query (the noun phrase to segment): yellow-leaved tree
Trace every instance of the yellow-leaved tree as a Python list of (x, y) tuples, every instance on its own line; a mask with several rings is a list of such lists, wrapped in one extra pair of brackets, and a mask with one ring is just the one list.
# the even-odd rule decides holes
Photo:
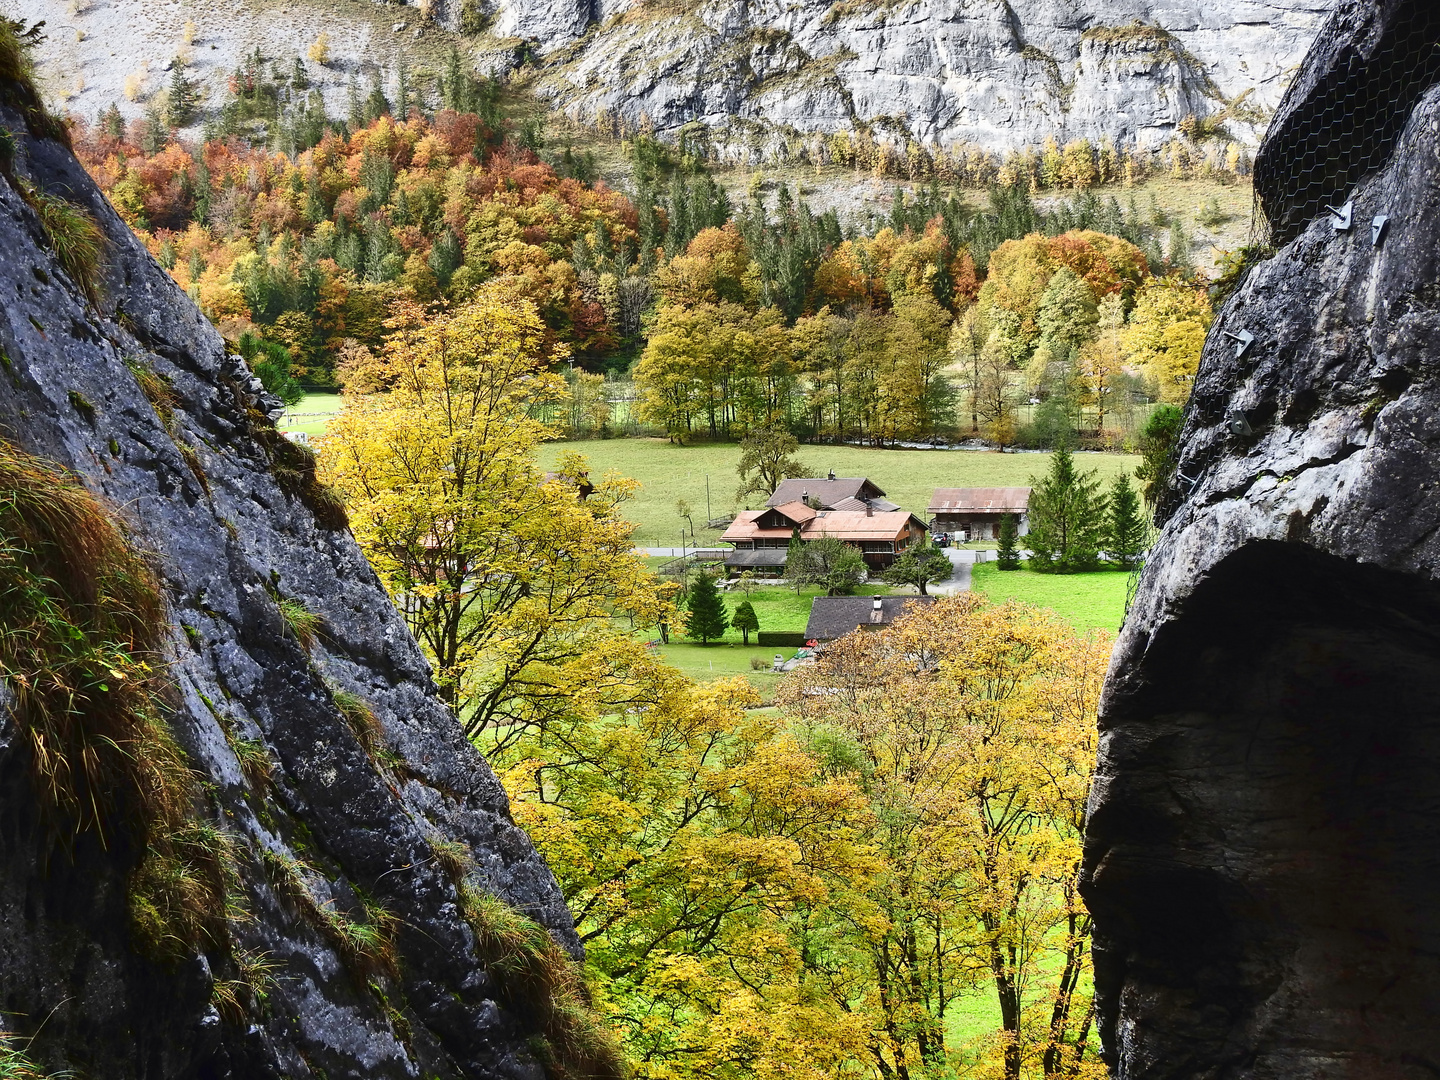
[(746, 680), (734, 677), (699, 687), (651, 656), (631, 654), (624, 667), (633, 695), (627, 710), (587, 697), (564, 722), (533, 730), (509, 752), (503, 777), (515, 815), (552, 867), (573, 913), (601, 1004), (621, 1034), (639, 1080), (820, 1080), (865, 1074), (870, 1017), (849, 1007), (865, 995), (865, 970), (848, 941), (852, 928), (878, 918), (863, 885), (878, 864), (858, 837), (868, 830), (869, 809), (850, 777), (827, 775), (778, 718), (755, 710), (760, 698)]
[(864, 838), (882, 864), (864, 883), (875, 917), (854, 922), (853, 944), (869, 963), (865, 991), (851, 1003), (869, 1013), (871, 1066), (886, 1080), (944, 1075), (950, 1061), (945, 1019), (958, 999), (987, 984), (993, 992), (1002, 1023), (979, 1075), (1002, 1077), (1104, 1075), (1091, 1046), (1092, 1008), (1087, 993), (1090, 922), (1076, 891), (1084, 808), (1093, 767), (1097, 702), (1111, 643), (1100, 635), (1078, 636), (1050, 612), (1015, 604), (993, 606), (967, 594), (914, 610), (883, 632), (849, 634), (783, 685), (776, 702), (810, 732), (810, 746), (827, 749), (827, 772), (853, 778), (873, 808)]
[(455, 707), (469, 735), (492, 753), (569, 708), (575, 693), (626, 694), (624, 686), (593, 663), (596, 656), (618, 655), (631, 647), (632, 631), (675, 619), (670, 586), (659, 584), (633, 552), (632, 527), (620, 513), (636, 485), (611, 474), (592, 486), (583, 457), (567, 454), (556, 472), (545, 475), (535, 465), (534, 450), (552, 432), (538, 417), (541, 406), (565, 395), (565, 381), (550, 370), (557, 355), (545, 355), (543, 325), (531, 304), (488, 285), (454, 313), (429, 314), (415, 306), (402, 306), (390, 324), (396, 332), (379, 356), (361, 352), (345, 373), (345, 406), (319, 445), (322, 474), (346, 496), (355, 536), (432, 661), (443, 696)]
[(1188, 284), (1179, 278), (1150, 279), (1139, 291), (1124, 339), (1129, 361), (1142, 368), (1157, 385), (1162, 403), (1183, 405), (1189, 399), (1207, 332), (1213, 319), (1213, 309), (1206, 291)]

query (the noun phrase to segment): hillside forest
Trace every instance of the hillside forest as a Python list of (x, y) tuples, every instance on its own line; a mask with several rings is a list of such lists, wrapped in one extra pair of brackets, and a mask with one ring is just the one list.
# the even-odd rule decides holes
[[(262, 369), (261, 376), (290, 393), (335, 387), (356, 357), (382, 348), (400, 306), (459, 304), (491, 280), (540, 313), (549, 350), (565, 354), (569, 392), (549, 415), (571, 437), (613, 433), (618, 424), (680, 440), (739, 437), (756, 428), (786, 427), (804, 440), (848, 440), (877, 445), (950, 436), (1050, 446), (1061, 433), (1100, 437), (1147, 402), (1185, 400), (1212, 309), (1180, 222), (1089, 186), (1139, 174), (1145, 165), (1084, 142), (1020, 154), (982, 173), (991, 185), (982, 199), (941, 185), (933, 168), (928, 186), (897, 192), (887, 215), (841, 222), (834, 212), (814, 214), (794, 190), (757, 179), (737, 206), (705, 166), (703, 146), (668, 145), (636, 132), (623, 144), (634, 174), (628, 194), (595, 180), (593, 157), (547, 150), (534, 124), (514, 128), (501, 117), (502, 85), (467, 73), (457, 54), (426, 94), (401, 70), (391, 88), (353, 94), (348, 117), (327, 117), (298, 57), (288, 66), (256, 53), (230, 79), (228, 100), (197, 144), (170, 137), (193, 107), (182, 63), (145, 118), (125, 123), (116, 109), (72, 123), (77, 153), (130, 225), (202, 308)], [(1176, 153), (1174, 170), (1201, 158)]]
[(163, 110), (126, 125), (115, 110), (70, 125), (77, 154), (148, 248), (281, 397), (341, 386), (346, 404), (319, 445), (319, 476), (344, 501), (353, 533), (432, 661), (438, 687), (507, 787), (515, 814), (556, 873), (586, 949), (590, 993), (641, 1080), (767, 1080), (1097, 1077), (1087, 915), (1076, 892), (1083, 814), (1093, 769), (1096, 703), (1111, 644), (1030, 606), (951, 596), (875, 634), (853, 635), (786, 680), (768, 710), (744, 678), (693, 683), (646, 646), (651, 633), (686, 629), (675, 586), (647, 572), (624, 514), (635, 485), (612, 473), (575, 498), (589, 465), (573, 452), (547, 475), (534, 462), (542, 441), (609, 433), (621, 382), (638, 422), (677, 441), (739, 438), (758, 430), (876, 445), (977, 434), (998, 444), (1100, 439), (1138, 403), (1186, 399), (1212, 309), (1180, 228), (1088, 188), (1105, 162), (1097, 148), (1048, 149), (977, 200), (937, 183), (897, 198), (883, 221), (813, 213), (794, 191), (757, 184), (736, 206), (696, 153), (637, 134), (626, 142), (635, 182), (624, 194), (597, 180), (585, 155), (541, 156), (535, 133), (502, 122), (498, 87), (451, 62), (434, 95), (376, 86), (336, 119), (305, 93), (305, 68), (256, 55), (230, 81), (230, 100), (197, 144), (172, 137), (186, 101), (182, 65)]

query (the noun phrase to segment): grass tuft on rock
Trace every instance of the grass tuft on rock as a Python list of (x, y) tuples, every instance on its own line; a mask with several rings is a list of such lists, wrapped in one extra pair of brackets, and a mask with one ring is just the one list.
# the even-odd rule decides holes
[(107, 845), (118, 843), (137, 853), (129, 891), (133, 930), (141, 947), (160, 956), (175, 956), (205, 944), (222, 943), (231, 909), (231, 841), (219, 830), (192, 817), (199, 795), (196, 780), (164, 717), (171, 690), (160, 659), (166, 623), (158, 582), (151, 568), (134, 549), (107, 509), (75, 480), (0, 439), (0, 637), (0, 671), (15, 701), (14, 713), (28, 745), (33, 786), (41, 811), (62, 838), (92, 831)]
[(99, 304), (99, 286), (105, 246), (103, 232), (87, 210), (59, 195), (42, 191), (29, 185), (22, 185), (22, 193), (39, 218), (51, 248), (63, 268), (92, 304)]
[(517, 1014), (536, 1019), (543, 1041), (542, 1054), (548, 1075), (555, 1080), (627, 1080), (631, 1071), (617, 1038), (596, 1011), (582, 969), (556, 941), (545, 928), (504, 901), (471, 886), (467, 880), (474, 867), (467, 847), (454, 841), (432, 840), (431, 845), (437, 864), (450, 876), (459, 893), (462, 912), (475, 936), (479, 956), (498, 984), (500, 1001)]

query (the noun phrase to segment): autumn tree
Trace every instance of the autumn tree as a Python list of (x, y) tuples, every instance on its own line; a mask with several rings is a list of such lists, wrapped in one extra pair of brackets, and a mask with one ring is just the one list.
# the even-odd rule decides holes
[(806, 475), (808, 468), (795, 457), (799, 447), (798, 439), (783, 429), (761, 429), (749, 433), (740, 444), (741, 454), (737, 469), (741, 483), (735, 497), (739, 502), (752, 495), (768, 497), (775, 492), (783, 480)]
[(881, 862), (878, 872), (862, 883), (883, 919), (858, 934), (874, 989), (857, 1002), (872, 1016), (871, 1065), (883, 1076), (937, 1075), (950, 1064), (944, 1035), (945, 1014), (961, 995), (988, 984), (1002, 1021), (991, 1049), (1000, 1075), (1015, 1080), (1030, 1070), (1058, 1078), (1095, 1065), (1089, 1041), (1094, 1009), (1083, 990), (1088, 972), (1090, 921), (1076, 891), (1084, 810), (1093, 768), (1097, 703), (1110, 643), (1099, 634), (1081, 638), (1051, 613), (1014, 604), (996, 607), (968, 593), (913, 610), (884, 631), (847, 634), (781, 686), (776, 702), (804, 727), (834, 773), (851, 777), (875, 810), (866, 837)]
[(535, 467), (533, 449), (550, 434), (534, 407), (561, 397), (564, 380), (549, 371), (542, 326), (532, 306), (487, 286), (455, 313), (429, 316), (410, 308), (386, 347), (352, 372), (353, 389), (320, 445), (323, 476), (346, 495), (357, 540), (431, 658), (443, 697), (455, 707), (468, 734), (499, 747), (566, 709), (579, 681), (594, 677), (594, 654), (618, 650), (635, 629), (675, 620), (665, 587), (643, 568), (621, 509), (636, 485), (613, 476), (604, 477), (584, 499), (585, 459), (569, 454), (549, 480)]
[(1097, 411), (1097, 428), (1103, 436), (1107, 408), (1116, 377), (1122, 373), (1125, 359), (1123, 336), (1125, 313), (1122, 298), (1114, 293), (1097, 305), (1098, 333), (1095, 339), (1084, 346), (1078, 353), (1077, 375), (1081, 388), (1081, 403), (1095, 407)]
[(553, 871), (574, 920), (598, 997), (615, 1020), (639, 1080), (815, 1080), (846, 1075), (868, 1054), (869, 1017), (851, 1007), (868, 993), (852, 944), (837, 939), (848, 928), (875, 917), (863, 885), (874, 863), (854, 837), (871, 812), (849, 777), (830, 775), (780, 719), (758, 710), (759, 697), (742, 677), (695, 686), (653, 657), (630, 659), (620, 680), (629, 688), (627, 708), (581, 695), (566, 722), (532, 731), (497, 763), (515, 815)]
[(1183, 405), (1190, 395), (1207, 332), (1214, 315), (1206, 291), (1189, 285), (1178, 278), (1153, 279), (1140, 290), (1125, 338), (1125, 345), (1129, 362), (1143, 368), (1157, 387), (1162, 403)]

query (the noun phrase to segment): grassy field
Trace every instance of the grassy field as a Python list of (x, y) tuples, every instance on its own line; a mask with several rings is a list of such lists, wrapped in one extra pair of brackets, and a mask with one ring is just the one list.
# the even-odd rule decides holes
[[(675, 507), (681, 498), (690, 504), (698, 541), (703, 544), (715, 541), (721, 533), (705, 529), (708, 481), (710, 511), (717, 517), (736, 508), (738, 444), (675, 446), (662, 439), (641, 438), (545, 444), (537, 454), (542, 468), (551, 468), (561, 454), (572, 449), (586, 456), (595, 475), (613, 470), (639, 481), (643, 486), (625, 513), (639, 526), (635, 541), (642, 546), (679, 546), (681, 522)], [(1049, 453), (1004, 453), (963, 450), (883, 450), (845, 446), (802, 446), (798, 457), (819, 477), (832, 468), (839, 477), (869, 476), (892, 500), (923, 519), (935, 487), (1027, 486), (1032, 475), (1043, 474), (1049, 465)], [(1096, 469), (1105, 483), (1119, 471), (1132, 471), (1141, 462), (1137, 456), (1080, 452), (1076, 457), (1080, 469)], [(752, 496), (747, 505), (760, 507), (764, 500)]]
[[(696, 682), (701, 683), (742, 674), (755, 687), (768, 705), (782, 676), (770, 671), (777, 651), (788, 658), (794, 655), (795, 649), (760, 648), (753, 643), (747, 648), (736, 642), (704, 646), (674, 637), (670, 645), (657, 647), (657, 652), (671, 665)], [(764, 663), (764, 670), (754, 670), (751, 666), (751, 658), (759, 658)]]
[(338, 393), (307, 393), (301, 401), (288, 409), (277, 426), (283, 433), (300, 432), (312, 436), (322, 434), (329, 419), (340, 411), (342, 400)]
[(972, 591), (983, 594), (995, 602), (1013, 599), (1052, 609), (1080, 630), (1098, 628), (1115, 633), (1123, 620), (1129, 575), (1123, 572), (1111, 571), (1086, 574), (1060, 575), (1034, 573), (1026, 569), (1014, 572), (1001, 572), (996, 563), (983, 563), (973, 569)]

